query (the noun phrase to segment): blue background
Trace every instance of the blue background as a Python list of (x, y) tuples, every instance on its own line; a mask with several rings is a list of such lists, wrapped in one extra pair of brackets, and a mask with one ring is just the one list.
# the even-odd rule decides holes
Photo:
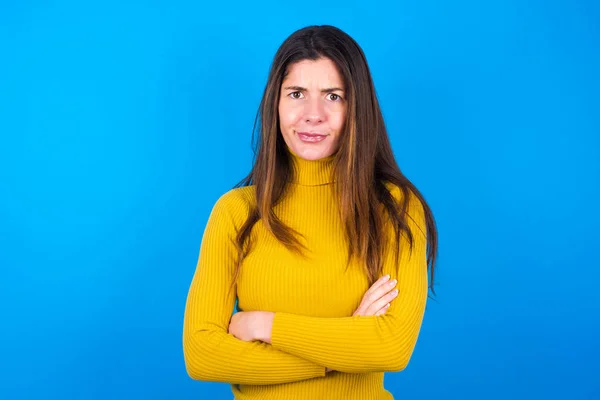
[(105, 0), (101, 2), (57, 1), (2, 1), (0, 8), (0, 399), (231, 399), (229, 385), (191, 381), (185, 371), (181, 344), (183, 311), (205, 224), (214, 201), (251, 169), (251, 129), (272, 58), (281, 42), (295, 30), (309, 24), (335, 24), (355, 38), (367, 55), (397, 157), (403, 171), (424, 193), (435, 213), (440, 235), (437, 302), (430, 301), (413, 360), (404, 372), (386, 375), (386, 386), (400, 399), (600, 399), (599, 281), (600, 129), (600, 11), (596, 1), (434, 1), (371, 3), (265, 2), (258, 4), (218, 2)]

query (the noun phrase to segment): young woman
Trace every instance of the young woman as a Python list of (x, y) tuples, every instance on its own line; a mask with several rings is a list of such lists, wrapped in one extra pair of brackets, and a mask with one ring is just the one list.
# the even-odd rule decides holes
[[(187, 372), (193, 379), (231, 383), (235, 399), (393, 399), (383, 385), (384, 372), (400, 371), (407, 366), (418, 337), (429, 291), (432, 287), (438, 238), (432, 213), (420, 192), (401, 172), (394, 159), (367, 62), (359, 45), (343, 31), (331, 26), (309, 26), (290, 35), (276, 53), (259, 110), (259, 137), (254, 165), (246, 179), (219, 198), (212, 211), (203, 236), (198, 263), (188, 295), (184, 320), (183, 345)], [(237, 297), (239, 313), (231, 314)]]

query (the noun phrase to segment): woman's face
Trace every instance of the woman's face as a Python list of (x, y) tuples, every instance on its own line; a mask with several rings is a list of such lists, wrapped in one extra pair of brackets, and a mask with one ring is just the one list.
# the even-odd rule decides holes
[(304, 60), (288, 66), (288, 73), (282, 84), (278, 109), (280, 122), (280, 128), (285, 142), (292, 152), (301, 158), (308, 160), (317, 160), (334, 154), (337, 150), (345, 119), (347, 105), (344, 84), (336, 66), (330, 59), (323, 58), (316, 60)]

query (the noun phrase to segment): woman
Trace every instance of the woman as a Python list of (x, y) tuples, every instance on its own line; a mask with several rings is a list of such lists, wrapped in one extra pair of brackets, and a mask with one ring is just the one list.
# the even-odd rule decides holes
[[(284, 41), (274, 59), (260, 108), (260, 139), (253, 169), (237, 187), (221, 196), (214, 206), (204, 231), (197, 268), (190, 288), (185, 311), (183, 341), (187, 373), (196, 380), (230, 382), (236, 399), (393, 399), (383, 386), (384, 372), (404, 370), (416, 344), (426, 304), (429, 283), (432, 293), (437, 237), (433, 215), (421, 194), (399, 170), (393, 155), (365, 56), (355, 40), (333, 26), (312, 26), (297, 31)], [(240, 312), (231, 315), (237, 297)]]

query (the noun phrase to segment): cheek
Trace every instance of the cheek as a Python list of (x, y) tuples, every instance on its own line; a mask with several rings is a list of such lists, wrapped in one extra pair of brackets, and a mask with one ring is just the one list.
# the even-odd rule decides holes
[(281, 125), (285, 128), (289, 128), (295, 125), (300, 115), (300, 113), (298, 109), (285, 104), (280, 104), (278, 111), (279, 111), (279, 117)]
[(330, 115), (330, 125), (331, 129), (337, 131), (339, 134), (343, 128), (344, 122), (345, 124), (345, 110), (335, 112)]

